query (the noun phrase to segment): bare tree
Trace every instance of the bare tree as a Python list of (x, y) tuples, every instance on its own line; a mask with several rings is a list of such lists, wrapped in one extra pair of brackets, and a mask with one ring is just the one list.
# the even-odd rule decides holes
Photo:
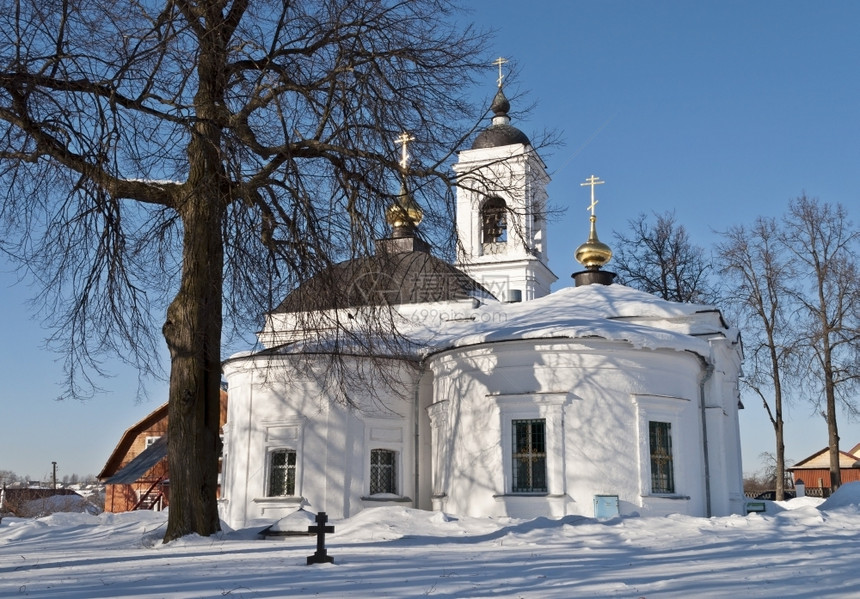
[(66, 352), (70, 394), (85, 395), (96, 386), (86, 373), (100, 370), (104, 356), (118, 354), (145, 373), (158, 373), (152, 357), (158, 344), (153, 319), (170, 299), (162, 329), (170, 354), (169, 418), (171, 503), (165, 541), (193, 532), (207, 535), (219, 529), (216, 499), (222, 333), (240, 330), (297, 284), (337, 260), (367, 253), (399, 185), (401, 173), (393, 140), (404, 130), (412, 133), (414, 162), (407, 175), (427, 214), (447, 214), (448, 156), (469, 133), (461, 126), (471, 115), (462, 94), (476, 66), (489, 62), (479, 55), (484, 38), (462, 22), (447, 0), (331, 0), (323, 1), (175, 0), (142, 3), (107, 0), (74, 0), (47, 4), (39, 0), (0, 0), (0, 175), (6, 192), (0, 205), (3, 249), (44, 285), (46, 306)]
[(704, 249), (692, 243), (684, 226), (676, 222), (674, 213), (668, 212), (661, 215), (654, 215), (655, 221), (650, 223), (646, 214), (641, 214), (628, 222), (629, 234), (614, 232), (615, 242), (613, 265), (619, 276), (619, 281), (634, 288), (654, 294), (671, 301), (701, 303), (712, 303), (716, 298), (716, 294), (708, 279), (711, 266), (705, 255)]
[(858, 411), (851, 392), (856, 388), (860, 371), (857, 360), (857, 345), (860, 340), (860, 326), (858, 310), (860, 303), (860, 274), (857, 269), (857, 249), (860, 233), (850, 222), (844, 207), (820, 202), (804, 195), (791, 202), (788, 212), (784, 219), (782, 240), (793, 256), (801, 285), (794, 296), (801, 306), (802, 313), (795, 326), (802, 336), (807, 368), (802, 375), (820, 392), (816, 395), (825, 402), (822, 412), (827, 424), (832, 491), (841, 485), (837, 407), (839, 403), (852, 414)]
[(785, 399), (783, 391), (786, 374), (794, 371), (790, 363), (797, 353), (797, 341), (791, 321), (791, 296), (789, 290), (794, 281), (792, 264), (779, 238), (779, 226), (775, 219), (758, 217), (750, 228), (735, 226), (722, 234), (722, 240), (716, 249), (720, 272), (726, 285), (723, 302), (735, 311), (744, 334), (745, 374), (742, 383), (761, 399), (775, 433), (775, 452), (771, 455), (777, 500), (784, 500), (785, 466), (784, 425), (783, 406)]

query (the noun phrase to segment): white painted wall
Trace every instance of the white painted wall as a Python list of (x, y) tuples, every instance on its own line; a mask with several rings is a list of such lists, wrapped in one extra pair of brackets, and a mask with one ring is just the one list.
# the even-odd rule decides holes
[[(224, 365), (230, 396), (225, 437), (222, 514), (232, 528), (276, 520), (302, 505), (338, 518), (397, 499), (409, 506), (472, 516), (560, 516), (568, 514), (594, 515), (594, 495), (618, 495), (621, 514), (661, 515), (678, 513), (701, 516), (714, 515), (743, 512), (737, 408), (741, 350), (734, 336), (716, 326), (713, 312), (697, 313), (685, 307), (672, 317), (657, 299), (645, 304), (653, 315), (629, 325), (630, 317), (602, 320), (574, 311), (564, 317), (564, 307), (581, 296), (593, 308), (604, 295), (617, 310), (622, 297), (641, 298), (641, 294), (623, 288), (595, 293), (563, 294), (533, 303), (558, 320), (526, 319), (527, 305), (508, 309), (510, 318), (496, 328), (499, 337), (493, 341), (492, 325), (479, 319), (454, 322), (432, 317), (429, 322), (409, 320), (413, 334), (424, 325), (447, 332), (447, 347), (425, 357), (420, 368), (392, 360), (388, 379), (402, 382), (394, 389), (370, 380), (373, 390), (349, 384), (356, 407), (347, 407), (321, 384), (327, 367), (325, 360), (298, 377), (295, 356), (239, 356)], [(538, 497), (511, 493), (511, 419), (546, 419), (548, 492)], [(654, 495), (650, 486), (649, 419), (671, 423), (676, 492), (672, 496)], [(281, 445), (298, 449), (297, 489), (295, 498), (266, 498), (267, 450)], [(369, 457), (373, 447), (398, 451), (398, 498), (369, 498)], [(349, 367), (366, 373), (368, 360), (354, 359)], [(460, 332), (482, 331), (473, 337), (458, 336)], [(582, 338), (564, 337), (579, 330)]]

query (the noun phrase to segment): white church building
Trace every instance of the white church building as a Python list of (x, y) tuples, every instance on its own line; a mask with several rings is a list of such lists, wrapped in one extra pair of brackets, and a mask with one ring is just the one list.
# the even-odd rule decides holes
[[(557, 276), (548, 268), (546, 214), (548, 173), (526, 135), (509, 123), (509, 104), (500, 87), (492, 106), (495, 117), (454, 166), (460, 182), (456, 215), (459, 251), (455, 266), (433, 256), (415, 232), (422, 214), (406, 192), (388, 212), (393, 236), (379, 242), (375, 256), (344, 262), (323, 275), (344, 282), (344, 294), (317, 297), (315, 277), (298, 287), (268, 316), (259, 336), (265, 350), (238, 354), (226, 360), (223, 367), (229, 390), (220, 505), (222, 518), (233, 528), (278, 521), (301, 507), (340, 519), (374, 506), (397, 505), (469, 516), (546, 517), (683, 514), (710, 517), (744, 512), (738, 416), (742, 350), (739, 335), (712, 306), (673, 303), (612, 282), (615, 275), (603, 269), (612, 251), (597, 238), (594, 210), (596, 177), (591, 177), (591, 232), (575, 254), (583, 269), (573, 275), (575, 286), (549, 291)], [(341, 361), (360, 378), (383, 362), (387, 374), (378, 385), (356, 385), (345, 404), (326, 377), (330, 362), (325, 353), (309, 356), (308, 336), (320, 335), (319, 319), (358, 327), (389, 308), (406, 352), (375, 353), (371, 344)]]

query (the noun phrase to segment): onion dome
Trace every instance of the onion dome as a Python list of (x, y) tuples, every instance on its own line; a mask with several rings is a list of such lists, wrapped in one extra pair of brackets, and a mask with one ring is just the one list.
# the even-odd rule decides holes
[(530, 145), (530, 140), (521, 130), (511, 125), (509, 116), (510, 104), (500, 86), (490, 107), (494, 114), (491, 125), (477, 136), (471, 149), (484, 149), (516, 144)]
[(609, 246), (601, 242), (597, 236), (596, 227), (596, 216), (592, 215), (590, 218), (590, 232), (588, 240), (577, 248), (575, 252), (575, 259), (585, 267), (591, 270), (601, 269), (612, 257), (612, 252)]
[(408, 191), (405, 182), (401, 186), (401, 190), (399, 195), (395, 201), (387, 208), (385, 216), (387, 222), (392, 228), (392, 237), (397, 238), (412, 236), (423, 218), (423, 211)]
[(600, 241), (597, 234), (595, 208), (598, 202), (595, 198), (595, 186), (605, 183), (592, 174), (581, 186), (591, 186), (591, 202), (587, 209), (591, 211), (590, 222), (590, 233), (588, 239), (576, 249), (574, 256), (577, 261), (585, 267), (585, 271), (573, 273), (576, 286), (595, 284), (610, 285), (617, 274), (607, 271), (600, 270), (612, 258), (612, 252), (609, 246)]

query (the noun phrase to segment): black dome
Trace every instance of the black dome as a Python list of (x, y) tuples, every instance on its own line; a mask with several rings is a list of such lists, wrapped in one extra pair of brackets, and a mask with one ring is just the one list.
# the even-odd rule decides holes
[(510, 103), (500, 87), (490, 107), (494, 114), (492, 120), (493, 124), (478, 135), (472, 145), (472, 149), (483, 149), (515, 144), (530, 145), (530, 140), (522, 131), (509, 124), (510, 119), (507, 114), (510, 109)]
[(514, 144), (521, 144), (530, 145), (530, 141), (526, 134), (512, 125), (506, 124), (494, 124), (480, 133), (475, 140), (471, 149), (481, 149), (497, 147)]
[(423, 251), (398, 253), (384, 253), (369, 257), (350, 260), (337, 264), (307, 280), (287, 296), (274, 312), (285, 313), (326, 310), (378, 305), (396, 305), (459, 300), (474, 297), (492, 297), (477, 281), (450, 264)]

